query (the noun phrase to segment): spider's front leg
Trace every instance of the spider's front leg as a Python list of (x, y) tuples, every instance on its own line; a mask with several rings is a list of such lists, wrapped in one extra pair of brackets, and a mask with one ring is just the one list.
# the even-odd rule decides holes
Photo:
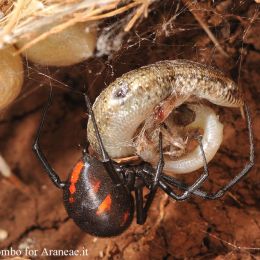
[(123, 185), (123, 183), (119, 176), (119, 175), (116, 171), (112, 161), (107, 152), (105, 148), (101, 137), (99, 131), (96, 121), (94, 113), (92, 107), (91, 103), (87, 95), (85, 93), (84, 98), (85, 96), (85, 101), (88, 111), (90, 119), (92, 122), (95, 132), (96, 137), (99, 145), (99, 148), (101, 152), (102, 162), (107, 171), (111, 178), (113, 182), (117, 185)]
[[(163, 174), (164, 159), (163, 154), (162, 138), (162, 134), (160, 132), (159, 139), (159, 152), (160, 156), (156, 171), (151, 182), (151, 180), (150, 181), (151, 184), (149, 188), (150, 192), (148, 193), (146, 201), (143, 207), (143, 188), (147, 182), (147, 178), (151, 179), (151, 175), (151, 173), (144, 171), (141, 173), (142, 179), (137, 179), (135, 187), (136, 208), (137, 212), (137, 224), (144, 224), (147, 216), (147, 213), (154, 199), (156, 193), (159, 187), (165, 191), (168, 195), (176, 200), (182, 200), (186, 199), (202, 185), (208, 175), (208, 171), (206, 167), (204, 169), (204, 173), (194, 184), (189, 187), (186, 187), (184, 193), (181, 195), (177, 195), (168, 184), (166, 184), (163, 180), (164, 175)], [(204, 162), (206, 162), (204, 151), (203, 156)], [(203, 151), (201, 141), (199, 139), (200, 146)]]
[(183, 194), (179, 195), (175, 193), (169, 185), (164, 181), (163, 180), (164, 175), (162, 174), (164, 161), (163, 162), (163, 157), (162, 152), (163, 154), (162, 148), (162, 144), (160, 140), (160, 159), (157, 168), (153, 183), (151, 190), (151, 192), (158, 187), (159, 187), (172, 198), (179, 201), (184, 200), (190, 197), (190, 195), (200, 188), (208, 176), (208, 171), (206, 159), (201, 140), (201, 137), (199, 137), (198, 140), (202, 154), (203, 159), (204, 163), (204, 169), (203, 173), (195, 182), (195, 183), (190, 186), (182, 185), (182, 189), (184, 190)]
[(137, 178), (134, 189), (135, 191), (136, 206), (137, 216), (137, 223), (141, 225), (145, 223), (147, 216), (148, 211), (153, 201), (158, 188), (158, 186), (159, 180), (162, 174), (164, 165), (163, 151), (162, 142), (162, 135), (160, 132), (159, 137), (159, 146), (160, 156), (154, 177), (151, 184), (149, 188), (150, 190), (147, 196), (147, 198), (144, 207), (143, 204), (143, 189), (145, 185), (146, 181), (146, 172), (142, 171), (141, 176), (143, 177), (141, 178)]
[[(198, 140), (202, 155), (204, 163), (204, 169), (203, 173), (191, 186), (183, 185), (182, 186), (183, 191), (184, 189), (184, 193), (178, 196), (168, 184), (161, 180), (160, 179), (158, 184), (161, 189), (171, 197), (176, 200), (181, 201), (181, 200), (185, 200), (191, 196), (191, 194), (195, 193), (196, 190), (200, 188), (208, 176), (209, 176), (205, 153), (204, 154), (203, 146), (201, 141), (201, 137), (197, 137)], [(162, 178), (162, 180), (164, 176), (163, 174)], [(171, 179), (175, 180), (174, 178)]]
[(134, 190), (135, 190), (136, 211), (137, 219), (137, 224), (143, 225), (145, 223), (149, 209), (154, 199), (155, 195), (157, 191), (157, 187), (151, 189), (147, 196), (147, 198), (145, 203), (144, 205), (143, 193), (143, 189), (145, 186), (145, 184), (143, 180), (141, 179), (137, 179)]
[[(209, 194), (201, 189), (197, 189), (191, 192), (193, 194), (202, 198), (212, 200), (217, 199), (221, 197), (230, 189), (244, 177), (250, 170), (253, 167), (255, 158), (254, 151), (253, 132), (252, 134), (251, 118), (249, 110), (246, 104), (244, 107), (245, 109), (247, 122), (248, 134), (250, 150), (249, 153), (249, 162), (244, 166), (243, 170), (239, 173), (229, 182), (224, 186), (217, 191), (213, 193)], [(168, 184), (172, 185), (179, 188), (183, 190), (187, 190), (188, 186), (185, 184), (177, 180), (170, 176), (164, 175), (162, 177), (162, 182), (160, 182), (160, 187), (165, 190), (167, 194), (168, 194), (172, 197), (173, 192), (171, 188), (170, 188)], [(206, 161), (204, 159), (204, 171), (208, 172), (208, 166)], [(202, 146), (200, 142), (201, 152), (203, 156), (204, 152), (204, 151)]]

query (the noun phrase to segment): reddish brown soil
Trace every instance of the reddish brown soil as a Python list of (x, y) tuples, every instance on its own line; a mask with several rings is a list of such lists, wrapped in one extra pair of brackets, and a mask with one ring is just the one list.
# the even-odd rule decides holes
[[(260, 213), (259, 209), (260, 189), (259, 177), (257, 173), (259, 166), (260, 117), (257, 113), (259, 106), (260, 31), (259, 16), (257, 21), (258, 6), (252, 1), (221, 1), (231, 5), (223, 6), (215, 2), (214, 6), (204, 3), (201, 17), (210, 27), (229, 57), (222, 56), (189, 11), (185, 10), (166, 27), (168, 34), (162, 28), (162, 17), (168, 20), (174, 12), (170, 5), (161, 7), (141, 26), (149, 28), (137, 37), (131, 39), (136, 43), (127, 48), (125, 43), (120, 51), (110, 57), (109, 64), (106, 57), (93, 59), (82, 64), (70, 68), (49, 70), (31, 65), (28, 70), (24, 93), (29, 94), (21, 98), (0, 118), (0, 150), (10, 165), (14, 173), (26, 186), (19, 188), (0, 176), (0, 228), (8, 232), (8, 238), (0, 243), (0, 249), (30, 248), (41, 251), (45, 249), (87, 249), (89, 259), (247, 259), (260, 259)], [(256, 164), (248, 176), (233, 188), (221, 200), (209, 201), (194, 197), (184, 202), (176, 202), (170, 199), (162, 192), (158, 193), (150, 211), (146, 224), (142, 226), (133, 223), (129, 229), (119, 237), (103, 239), (93, 237), (82, 232), (68, 217), (63, 205), (61, 191), (53, 186), (32, 151), (32, 144), (39, 122), (42, 108), (49, 91), (44, 87), (29, 93), (43, 81), (46, 86), (50, 84), (46, 78), (39, 76), (37, 72), (43, 72), (72, 87), (83, 86), (86, 81), (93, 101), (104, 86), (123, 73), (137, 67), (159, 60), (185, 58), (216, 66), (229, 75), (243, 87), (245, 99), (251, 110), (255, 140)], [(48, 117), (41, 142), (42, 147), (51, 163), (62, 179), (66, 179), (67, 174), (75, 162), (81, 155), (81, 149), (77, 144), (84, 143), (87, 118), (84, 112), (85, 108), (82, 96), (60, 89), (55, 89), (54, 101)], [(248, 139), (245, 123), (237, 109), (216, 108), (225, 126), (223, 144), (219, 152), (210, 164), (210, 179), (203, 188), (212, 191), (223, 185), (242, 169), (248, 159)], [(156, 41), (152, 41), (155, 36), (150, 33), (156, 32)], [(194, 176), (189, 176), (186, 180), (192, 180)], [(74, 259), (84, 259), (78, 256)], [(52, 81), (54, 85), (60, 85)]]

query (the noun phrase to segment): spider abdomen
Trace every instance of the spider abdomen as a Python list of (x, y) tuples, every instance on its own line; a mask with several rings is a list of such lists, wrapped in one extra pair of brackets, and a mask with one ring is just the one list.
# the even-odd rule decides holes
[(87, 160), (82, 159), (77, 162), (70, 175), (64, 190), (64, 201), (68, 214), (81, 229), (90, 234), (102, 237), (107, 237), (121, 234), (130, 225), (133, 218), (134, 206), (133, 197), (123, 185), (115, 185), (101, 162), (93, 158), (88, 157)]

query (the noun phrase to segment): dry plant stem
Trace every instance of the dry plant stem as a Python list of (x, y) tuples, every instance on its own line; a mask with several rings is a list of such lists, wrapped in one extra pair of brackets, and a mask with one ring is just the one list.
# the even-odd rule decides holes
[(219, 42), (211, 31), (206, 23), (201, 19), (199, 14), (200, 12), (199, 10), (201, 9), (198, 3), (197, 2), (195, 3), (193, 2), (192, 4), (191, 2), (186, 0), (182, 0), (185, 5), (193, 15), (197, 21), (207, 34), (211, 41), (213, 42), (215, 46), (223, 56), (228, 57), (230, 56), (224, 51)]
[(147, 18), (148, 12), (148, 8), (150, 0), (143, 0), (145, 1), (142, 5), (136, 12), (136, 13), (128, 23), (125, 27), (124, 29), (126, 32), (131, 30), (131, 29), (135, 23), (142, 14), (143, 13), (145, 18), (146, 16)]
[[(29, 0), (18, 0), (17, 3), (12, 11), (8, 16), (3, 18), (0, 23), (4, 29), (0, 33), (0, 46), (10, 42), (15, 43), (16, 41), (25, 37), (30, 37), (31, 34), (36, 32), (43, 26), (54, 24), (59, 24), (50, 30), (40, 35), (33, 39), (20, 50), (18, 51), (21, 52), (47, 37), (47, 36), (61, 31), (79, 22), (96, 21), (117, 15), (133, 9), (133, 18), (129, 22), (125, 27), (129, 31), (139, 17), (140, 17), (143, 11), (145, 17), (147, 17), (148, 11), (148, 6), (154, 1), (148, 0), (133, 0), (128, 2), (117, 0), (102, 0), (97, 1), (87, 0), (73, 0), (64, 4), (64, 1), (59, 1), (53, 2), (46, 0), (47, 1)], [(141, 6), (140, 8), (134, 9), (136, 6)], [(22, 8), (21, 16), (17, 16), (18, 13), (19, 15)]]
[(11, 33), (12, 30), (16, 24), (19, 19), (20, 14), (23, 7), (25, 3), (25, 0), (19, 0), (21, 1), (17, 1), (14, 5), (14, 10), (11, 15), (11, 19), (10, 17), (8, 24), (4, 27), (3, 34), (7, 34)]

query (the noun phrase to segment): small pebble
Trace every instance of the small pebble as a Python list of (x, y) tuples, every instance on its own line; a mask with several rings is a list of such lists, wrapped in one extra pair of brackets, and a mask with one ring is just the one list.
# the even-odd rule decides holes
[(0, 229), (0, 242), (4, 241), (8, 236), (8, 232), (6, 230)]

